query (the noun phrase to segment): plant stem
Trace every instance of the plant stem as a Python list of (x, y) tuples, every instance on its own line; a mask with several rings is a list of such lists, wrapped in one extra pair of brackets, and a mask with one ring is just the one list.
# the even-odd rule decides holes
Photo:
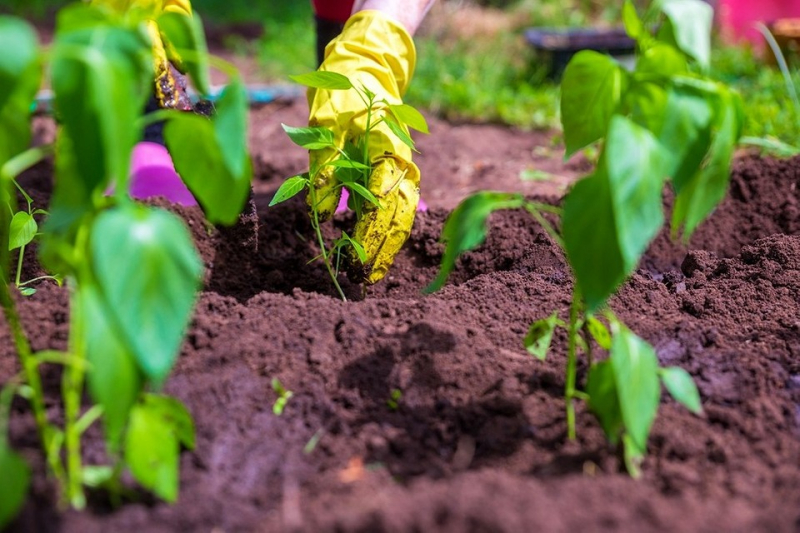
[(23, 330), (7, 285), (0, 275), (0, 304), (2, 304), (4, 315), (12, 335), (27, 384), (33, 392), (30, 401), (42, 446), (47, 447), (51, 433), (51, 428), (48, 423), (44, 403), (44, 395), (40, 376), (38, 370), (38, 364), (32, 353), (29, 342)]
[(587, 360), (587, 365), (590, 369), (593, 365), (593, 351), (591, 342), (592, 340), (591, 335), (589, 329), (588, 321), (584, 321), (581, 331), (584, 340)]
[(30, 284), (35, 282), (49, 279), (55, 281), (60, 287), (60, 281), (58, 277), (49, 275), (43, 275), (17, 284), (18, 287), (22, 287)]
[[(62, 381), (62, 395), (64, 403), (64, 426), (67, 469), (67, 476), (66, 499), (74, 509), (83, 509), (86, 504), (82, 483), (81, 443), (81, 430), (79, 420), (84, 377), (84, 370), (83, 365), (77, 364), (65, 366)], [(76, 359), (84, 357), (82, 314), (78, 300), (77, 287), (70, 287), (71, 312), (70, 329), (70, 351)]]
[(577, 367), (577, 337), (579, 333), (578, 323), (579, 313), (580, 294), (577, 288), (573, 290), (573, 299), (570, 308), (568, 339), (568, 354), (566, 376), (565, 396), (568, 440), (574, 440), (576, 437), (576, 429), (574, 400), (576, 395)]
[(313, 180), (309, 185), (309, 194), (311, 198), (312, 226), (316, 234), (321, 250), (321, 256), (336, 289), (343, 301), (348, 301), (339, 283), (335, 272), (331, 264), (329, 255), (325, 245), (324, 239), (321, 231), (317, 207), (316, 194), (315, 186)]
[[(38, 163), (54, 152), (53, 144), (30, 148), (8, 160), (0, 168), (0, 179), (11, 179), (16, 178), (22, 172)], [(31, 202), (30, 198), (14, 180), (15, 185), (20, 189), (28, 202)]]
[(19, 386), (20, 377), (14, 377), (7, 382), (0, 390), (0, 444), (7, 444), (7, 436), (12, 402)]
[(24, 245), (19, 248), (19, 253), (16, 272), (15, 282), (15, 286), (19, 288), (21, 285), (21, 272), (23, 264), (24, 251), (26, 246)]
[(540, 211), (554, 212), (552, 210), (542, 208), (547, 204), (541, 204), (533, 202), (525, 202), (525, 208), (543, 228), (553, 241), (555, 241), (563, 251), (566, 249), (563, 239), (549, 222), (543, 216)]

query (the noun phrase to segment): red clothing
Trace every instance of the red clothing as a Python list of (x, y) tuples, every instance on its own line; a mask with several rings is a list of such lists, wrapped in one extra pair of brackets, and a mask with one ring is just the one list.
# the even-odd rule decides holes
[(316, 16), (323, 19), (336, 22), (345, 23), (350, 16), (354, 2), (354, 0), (312, 0), (313, 5)]

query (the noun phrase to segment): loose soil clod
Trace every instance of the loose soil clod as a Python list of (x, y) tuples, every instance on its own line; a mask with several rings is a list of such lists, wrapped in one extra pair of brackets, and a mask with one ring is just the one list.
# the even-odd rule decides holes
[[(259, 240), (255, 258), (239, 252), (228, 232), (209, 232), (197, 209), (177, 209), (189, 223), (210, 273), (179, 361), (166, 389), (187, 404), (198, 424), (197, 451), (182, 455), (181, 500), (173, 507), (147, 499), (112, 512), (98, 499), (89, 512), (58, 515), (42, 467), (32, 421), (19, 401), (12, 423), (13, 444), (34, 464), (37, 472), (31, 497), (13, 531), (377, 531), (554, 531), (583, 529), (645, 531), (796, 531), (800, 518), (800, 158), (784, 161), (749, 157), (735, 164), (730, 196), (698, 231), (687, 251), (660, 235), (638, 271), (611, 304), (628, 326), (655, 346), (662, 364), (683, 366), (697, 379), (706, 415), (697, 418), (667, 398), (654, 427), (641, 481), (630, 480), (590, 413), (578, 411), (578, 442), (566, 442), (563, 398), (563, 341), (544, 364), (528, 356), (520, 343), (530, 322), (569, 304), (571, 278), (560, 251), (528, 216), (514, 212), (494, 214), (487, 244), (464, 258), (447, 287), (430, 297), (419, 292), (434, 277), (442, 250), (437, 241), (453, 196), (471, 188), (505, 188), (514, 165), (528, 166), (535, 137), (496, 128), (475, 143), (497, 142), (497, 151), (519, 149), (517, 159), (502, 165), (485, 157), (490, 167), (465, 179), (464, 167), (442, 173), (446, 161), (456, 168), (466, 162), (459, 149), (429, 151), (420, 143), (424, 195), (433, 208), (418, 215), (412, 236), (387, 279), (361, 296), (361, 288), (343, 281), (350, 303), (338, 301), (320, 265), (305, 263), (314, 255), (304, 203), (299, 198), (272, 209), (265, 208), (280, 180), (304, 162), (281, 158), (282, 142), (274, 116), (254, 127), (256, 137), (273, 140), (259, 144), (255, 160), (263, 178), (255, 185)], [(33, 297), (20, 302), (35, 349), (65, 348), (67, 297), (63, 290), (44, 284)], [(0, 325), (0, 382), (15, 372), (7, 330)], [(273, 377), (294, 393), (281, 417), (273, 415)], [(435, 121), (437, 141), (453, 147), (462, 129)], [(47, 198), (46, 166), (29, 175), (25, 186)], [(89, 436), (86, 460), (102, 460), (102, 442)], [(57, 376), (46, 375), (45, 386), (56, 395)], [(387, 405), (395, 389), (402, 392), (395, 409)], [(299, 113), (294, 107), (259, 113)], [(313, 437), (319, 441), (308, 454), (303, 451)]]

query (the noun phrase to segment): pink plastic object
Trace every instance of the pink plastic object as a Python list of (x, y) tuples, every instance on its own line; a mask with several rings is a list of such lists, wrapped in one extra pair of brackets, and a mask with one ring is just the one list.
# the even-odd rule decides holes
[(724, 37), (731, 41), (748, 41), (760, 50), (764, 45), (764, 38), (754, 25), (759, 22), (768, 24), (778, 19), (785, 18), (800, 17), (800, 0), (718, 0), (718, 20)]
[(172, 160), (166, 148), (160, 144), (149, 142), (141, 142), (136, 145), (133, 152), (130, 174), (130, 193), (133, 198), (142, 199), (158, 196), (164, 197), (174, 203), (186, 206), (192, 206), (197, 205), (197, 201), (183, 182), (175, 170)]
[[(338, 205), (335, 213), (342, 213), (348, 210), (348, 204), (349, 192), (344, 188)], [(417, 207), (417, 212), (425, 212), (429, 209), (426, 203), (421, 197)]]

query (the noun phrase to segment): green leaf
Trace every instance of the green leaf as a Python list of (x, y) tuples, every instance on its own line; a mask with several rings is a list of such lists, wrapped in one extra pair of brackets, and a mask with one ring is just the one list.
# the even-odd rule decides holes
[(364, 198), (375, 206), (380, 208), (381, 206), (380, 202), (374, 194), (361, 184), (357, 182), (351, 182), (346, 184), (346, 188), (354, 194)]
[(232, 80), (223, 91), (215, 107), (215, 112), (213, 123), (217, 142), (219, 146), (226, 166), (232, 176), (242, 178), (247, 177), (247, 183), (249, 191), (249, 161), (247, 140), (249, 107), (247, 89), (240, 77)]
[(31, 481), (31, 473), (25, 460), (10, 448), (5, 441), (5, 434), (0, 439), (0, 471), (3, 477), (3, 481), (0, 485), (0, 529), (6, 526), (17, 514), (25, 501)]
[(0, 485), (0, 529), (4, 528), (16, 515), (23, 505), (29, 489), (31, 476), (29, 467), (22, 457), (9, 448), (5, 441), (4, 434), (0, 439), (0, 473), (2, 473), (2, 481)]
[(372, 168), (370, 166), (359, 162), (354, 160), (340, 159), (335, 159), (327, 162), (322, 165), (323, 167), (328, 166), (336, 168), (342, 168), (362, 170), (369, 170)]
[[(591, 313), (600, 307), (638, 263), (641, 255), (662, 225), (661, 190), (665, 174), (665, 160), (662, 148), (649, 132), (620, 116), (615, 116), (610, 125), (605, 150), (595, 174), (578, 182), (565, 199), (562, 223), (566, 252), (587, 305), (587, 312)], [(629, 150), (630, 146), (636, 146), (637, 150)]]
[(607, 350), (611, 349), (612, 340), (609, 332), (605, 325), (593, 316), (589, 316), (586, 320), (586, 326), (589, 333), (601, 348)]
[(196, 11), (190, 16), (174, 12), (164, 12), (157, 20), (160, 32), (166, 37), (166, 43), (175, 49), (181, 60), (178, 66), (180, 69), (188, 72), (197, 90), (204, 95), (208, 95), (211, 90), (210, 77), (208, 65), (208, 52), (202, 20)]
[(178, 217), (162, 210), (132, 205), (105, 211), (96, 218), (90, 233), (90, 260), (109, 313), (145, 375), (160, 385), (166, 377), (176, 358), (192, 312), (203, 269), (187, 229)]
[(29, 24), (20, 19), (0, 15), (0, 50), (6, 50), (5, 54), (0, 54), (0, 109), (2, 109), (9, 100), (23, 77), (29, 74), (32, 65), (38, 63), (38, 41), (36, 33)]
[(307, 127), (297, 128), (281, 124), (284, 130), (293, 142), (297, 145), (310, 150), (314, 150), (328, 148), (335, 148), (334, 136), (332, 131), (325, 127)]
[(406, 104), (399, 105), (388, 105), (388, 108), (396, 118), (398, 122), (423, 133), (428, 134), (429, 130), (427, 123), (423, 115), (415, 108)]
[(527, 334), (523, 340), (523, 343), (529, 353), (544, 361), (549, 351), (552, 339), (558, 320), (558, 312), (555, 312), (546, 318), (538, 320), (532, 323)]
[(271, 207), (287, 200), (295, 196), (308, 185), (308, 180), (305, 176), (298, 175), (287, 179), (283, 182), (270, 202), (268, 207)]
[(698, 415), (702, 413), (702, 408), (700, 396), (696, 386), (690, 374), (683, 369), (678, 367), (659, 368), (659, 374), (664, 385), (672, 397), (687, 408), (691, 412)]
[(81, 470), (82, 476), (82, 483), (91, 488), (100, 488), (111, 480), (114, 475), (114, 470), (111, 466), (103, 465), (84, 465)]
[[(98, 26), (57, 34), (53, 47), (52, 78), (56, 108), (62, 127), (59, 140), (58, 158), (66, 157), (71, 164), (65, 165), (57, 161), (57, 175), (52, 212), (63, 204), (73, 205), (88, 201), (95, 193), (102, 194), (113, 179), (120, 188), (127, 183), (132, 149), (140, 137), (140, 131), (134, 126), (151, 92), (153, 74), (148, 42), (141, 32), (115, 27)], [(62, 136), (69, 137), (62, 145)]]
[(675, 183), (677, 195), (672, 218), (672, 232), (676, 235), (682, 228), (684, 241), (688, 241), (695, 229), (712, 211), (725, 196), (730, 178), (730, 165), (737, 142), (740, 136), (743, 122), (743, 104), (738, 94), (721, 87), (714, 112), (711, 146), (702, 167), (684, 184)]
[(291, 80), (297, 83), (308, 87), (321, 89), (334, 90), (346, 90), (354, 87), (347, 77), (339, 73), (323, 71), (316, 71), (314, 72), (298, 75), (289, 76)]
[(146, 404), (137, 404), (131, 411), (129, 428), (126, 435), (125, 458), (132, 475), (144, 487), (171, 504), (177, 500), (179, 486), (179, 442), (169, 421), (163, 418), (159, 412)]
[(387, 115), (383, 120), (383, 121), (396, 137), (413, 151), (417, 152), (414, 142), (408, 133), (405, 128), (389, 117)]
[(588, 407), (597, 417), (606, 436), (611, 444), (616, 445), (624, 428), (622, 413), (620, 406), (616, 383), (613, 369), (609, 360), (592, 365), (588, 374), (586, 392), (589, 396)]
[[(642, 254), (663, 225), (662, 198), (662, 189), (668, 168), (667, 163), (668, 159), (661, 146), (650, 132), (623, 117), (617, 116), (612, 119), (606, 140), (605, 153), (605, 163), (610, 189), (618, 240), (626, 268), (625, 277), (635, 268)], [(631, 146), (635, 146), (636, 150), (630, 150)]]
[(524, 203), (524, 197), (519, 194), (496, 192), (479, 192), (464, 199), (448, 217), (443, 228), (441, 239), (446, 245), (439, 272), (436, 278), (423, 292), (432, 293), (441, 288), (454, 268), (457, 259), (462, 253), (472, 250), (484, 242), (487, 231), (487, 221), (490, 214), (498, 210), (520, 208)]
[(579, 284), (589, 312), (593, 311), (604, 303), (606, 299), (623, 280), (627, 271), (616, 234), (617, 229), (615, 222), (609, 180), (601, 167), (596, 173), (577, 182), (565, 199), (562, 220), (563, 237), (568, 258)]
[(75, 3), (66, 5), (58, 11), (56, 22), (56, 33), (63, 34), (70, 32), (77, 31), (103, 25), (113, 25), (113, 19), (114, 15), (110, 10), (94, 5), (82, 3)]
[(354, 250), (360, 262), (364, 265), (368, 260), (368, 256), (363, 246), (359, 242), (352, 238), (351, 239), (348, 235), (347, 239), (350, 244)]
[(625, 0), (622, 12), (623, 23), (627, 34), (633, 39), (637, 40), (647, 34), (643, 24), (636, 11), (635, 7), (631, 1), (632, 0)]
[(41, 78), (41, 70), (38, 63), (32, 65), (30, 69), (17, 84), (5, 104), (0, 110), (0, 162), (4, 163), (13, 157), (21, 153), (30, 147), (31, 135), (31, 106), (39, 86)]
[(768, 154), (781, 158), (793, 157), (800, 154), (800, 147), (791, 145), (773, 137), (756, 137), (749, 136), (740, 138), (739, 145), (746, 146), (755, 147)]
[(646, 49), (638, 59), (636, 65), (636, 73), (640, 74), (665, 77), (686, 73), (688, 69), (688, 65), (685, 56), (677, 49), (667, 44), (658, 42)]
[(156, 413), (164, 420), (168, 422), (178, 440), (178, 442), (188, 449), (193, 450), (196, 445), (195, 427), (194, 422), (187, 408), (177, 399), (169, 396), (157, 394), (145, 394), (144, 399), (144, 404), (149, 409)]
[(38, 225), (31, 214), (24, 212), (17, 212), (13, 217), (10, 224), (8, 250), (13, 250), (29, 244), (35, 236), (38, 230)]
[(31, 134), (30, 120), (31, 104), (40, 85), (42, 72), (36, 33), (27, 23), (15, 18), (0, 16), (0, 44), (3, 50), (10, 51), (0, 56), (0, 165), (29, 147)]
[(650, 430), (658, 409), (660, 397), (660, 385), (658, 377), (658, 362), (654, 348), (621, 324), (612, 321), (613, 341), (609, 360), (614, 374), (622, 416), (626, 432), (639, 450), (645, 451)]
[(31, 287), (19, 287), (19, 292), (24, 296), (31, 296), (36, 293), (36, 289)]
[(114, 327), (111, 318), (113, 311), (108, 308), (96, 286), (89, 284), (85, 284), (78, 287), (76, 300), (78, 308), (71, 311), (81, 319), (77, 322), (83, 327), (79, 331), (90, 367), (87, 377), (89, 392), (94, 402), (103, 407), (103, 419), (106, 441), (111, 452), (116, 455), (122, 448), (122, 439), (131, 409), (136, 402), (143, 387), (143, 379), (132, 351), (128, 346), (123, 332)]
[(618, 105), (625, 81), (625, 73), (615, 61), (609, 57), (594, 51), (581, 51), (576, 54), (566, 67), (562, 80), (561, 107), (561, 118), (566, 148), (565, 157), (569, 157), (580, 149), (603, 137), (606, 133), (611, 117)]
[[(244, 148), (241, 143), (243, 132), (233, 133), (240, 140), (231, 140), (231, 144), (225, 149), (226, 144), (219, 141), (221, 133), (216, 130), (215, 124), (203, 117), (185, 113), (172, 118), (165, 127), (164, 136), (177, 171), (202, 206), (209, 222), (230, 225), (236, 222), (248, 197), (251, 185), (252, 167), (247, 153), (240, 151)], [(234, 153), (239, 153), (241, 164), (236, 167)]]
[(634, 85), (626, 96), (626, 102), (630, 108), (632, 119), (652, 132), (670, 156), (667, 160), (666, 174), (670, 176), (676, 189), (680, 190), (684, 183), (695, 175), (707, 152), (711, 141), (711, 122), (713, 114), (713, 96), (694, 87), (677, 84), (670, 85), (666, 89), (652, 83)]
[(713, 7), (701, 0), (666, 0), (660, 3), (661, 9), (669, 20), (676, 45), (685, 53), (695, 59), (702, 68), (707, 69), (710, 63), (711, 51), (711, 33), (713, 21)]

